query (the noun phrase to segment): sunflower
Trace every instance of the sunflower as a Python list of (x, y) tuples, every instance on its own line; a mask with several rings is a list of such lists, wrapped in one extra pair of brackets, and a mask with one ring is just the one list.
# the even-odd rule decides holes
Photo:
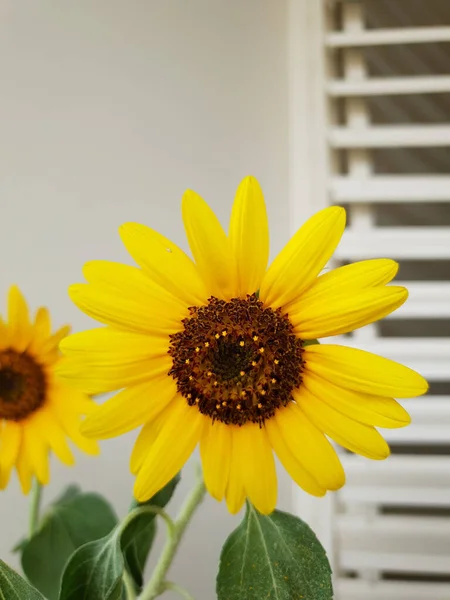
[(148, 227), (130, 222), (120, 228), (121, 238), (139, 268), (105, 261), (88, 262), (83, 269), (87, 284), (72, 285), (69, 296), (84, 312), (108, 326), (66, 337), (61, 346), (67, 358), (60, 371), (91, 394), (121, 390), (85, 419), (81, 431), (95, 438), (111, 438), (143, 425), (131, 455), (131, 470), (136, 476), (134, 492), (138, 502), (147, 500), (177, 473), (199, 443), (206, 487), (218, 501), (225, 497), (230, 511), (236, 514), (247, 497), (261, 513), (271, 513), (277, 502), (277, 482), (274, 453), (299, 487), (318, 497), (343, 485), (346, 477), (330, 438), (349, 450), (373, 459), (386, 459), (390, 449), (374, 426), (393, 428), (409, 424), (409, 416), (393, 397), (411, 397), (425, 393), (428, 384), (419, 374), (390, 360), (348, 346), (311, 344), (307, 341), (348, 332), (386, 316), (407, 300), (407, 290), (398, 286), (386, 286), (395, 276), (398, 264), (388, 259), (368, 260), (320, 274), (336, 248), (345, 228), (345, 211), (338, 206), (322, 210), (305, 223), (267, 269), (269, 250), (268, 221), (262, 192), (255, 178), (248, 177), (240, 184), (232, 210), (228, 236), (205, 201), (191, 190), (184, 194), (181, 211), (194, 262), (172, 242)]
[(55, 367), (60, 359), (59, 342), (69, 333), (69, 327), (64, 327), (52, 334), (48, 309), (42, 307), (37, 310), (34, 323), (30, 321), (28, 308), (24, 297), (16, 286), (12, 286), (9, 291), (8, 306), (8, 323), (0, 318), (0, 490), (8, 485), (12, 469), (16, 467), (22, 489), (25, 494), (29, 492), (33, 476), (43, 485), (49, 482), (49, 453), (50, 449), (66, 465), (73, 464), (74, 458), (66, 440), (66, 435), (81, 449), (90, 454), (98, 454), (97, 442), (86, 438), (79, 433), (80, 415), (89, 412), (95, 405), (86, 395), (72, 388), (55, 374)]

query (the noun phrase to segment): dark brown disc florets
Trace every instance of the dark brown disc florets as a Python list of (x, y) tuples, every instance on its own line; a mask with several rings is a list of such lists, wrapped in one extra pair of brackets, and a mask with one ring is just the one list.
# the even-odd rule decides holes
[(265, 308), (254, 293), (246, 298), (234, 298), (227, 302), (211, 296), (206, 306), (190, 308), (190, 317), (183, 320), (184, 330), (172, 335), (169, 353), (173, 360), (173, 367), (169, 373), (175, 380), (179, 391), (191, 406), (196, 405), (201, 413), (224, 423), (242, 425), (247, 422), (263, 424), (265, 420), (272, 417), (277, 409), (288, 404), (291, 400), (292, 390), (300, 385), (302, 377), (302, 340), (296, 337), (289, 319), (278, 309)]
[(0, 351), (0, 419), (16, 421), (22, 420), (39, 408), (45, 402), (46, 392), (46, 378), (42, 367), (28, 354), (18, 352), (12, 349)]

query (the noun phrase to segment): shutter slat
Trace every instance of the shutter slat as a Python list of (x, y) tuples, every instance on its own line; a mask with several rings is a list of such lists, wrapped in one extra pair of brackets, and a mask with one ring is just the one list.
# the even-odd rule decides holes
[(383, 430), (383, 436), (389, 444), (404, 445), (419, 445), (436, 446), (444, 444), (450, 445), (450, 421), (445, 424), (437, 423), (433, 425), (421, 426), (417, 425), (413, 422), (409, 427), (409, 432), (405, 429), (393, 429)]
[(411, 445), (411, 444), (426, 445), (446, 445), (450, 444), (450, 396), (427, 396), (429, 397), (401, 401), (401, 403), (411, 416), (412, 424), (407, 427), (399, 429), (383, 429), (382, 434), (389, 443)]
[(398, 554), (387, 552), (366, 552), (359, 550), (354, 551), (342, 549), (339, 558), (339, 567), (345, 569), (362, 570), (373, 569), (374, 565), (377, 564), (377, 570), (388, 572), (441, 574), (447, 572), (449, 555), (440, 556), (436, 556), (428, 554), (423, 554), (415, 556), (400, 552)]
[(407, 517), (396, 515), (378, 515), (373, 519), (369, 519), (365, 516), (349, 515), (342, 515), (337, 518), (337, 536), (342, 550), (339, 559), (340, 567), (346, 569), (367, 569), (376, 564), (378, 570), (388, 572), (407, 572), (433, 574), (446, 573), (450, 560), (450, 520), (444, 517), (425, 517), (421, 516)]
[(336, 176), (332, 178), (330, 188), (331, 197), (334, 203), (344, 202), (349, 203), (371, 202), (375, 203), (384, 202), (417, 202), (432, 201), (437, 202), (450, 201), (450, 176), (441, 175), (431, 176), (416, 176), (412, 175), (402, 176), (374, 176), (359, 179), (345, 176)]
[(341, 506), (354, 506), (358, 505), (377, 506), (382, 505), (397, 506), (450, 507), (450, 457), (406, 454), (402, 455), (392, 455), (387, 461), (370, 461), (360, 456), (349, 454), (342, 454), (341, 459), (347, 474), (347, 484), (340, 490), (338, 499)]
[(372, 232), (353, 231), (351, 226), (345, 233), (335, 255), (339, 260), (354, 260), (387, 256), (397, 259), (416, 259), (420, 260), (433, 259), (450, 259), (450, 233), (449, 228), (439, 227), (410, 227), (406, 228), (394, 227), (381, 227)]
[[(450, 456), (408, 455), (393, 455), (384, 461), (369, 461), (365, 458), (355, 454), (346, 454), (341, 457), (346, 469), (349, 478), (348, 482), (350, 485), (359, 484), (374, 486), (381, 484), (412, 485), (418, 476), (427, 484), (445, 488), (450, 494)], [(345, 486), (340, 493), (347, 488)]]
[(376, 46), (381, 45), (424, 43), (450, 42), (450, 27), (446, 26), (434, 26), (436, 27), (392, 28), (386, 28), (371, 30), (337, 32), (329, 33), (326, 37), (326, 42), (327, 46), (335, 48), (346, 47)]
[(330, 129), (329, 139), (331, 145), (335, 148), (379, 148), (410, 147), (427, 147), (450, 146), (450, 125), (446, 124), (429, 124), (427, 125), (383, 125), (357, 128), (345, 127), (334, 127)]
[(450, 599), (450, 583), (434, 583), (410, 582), (388, 582), (384, 581), (374, 582), (367, 582), (362, 580), (344, 579), (338, 579), (334, 586), (338, 597), (344, 600), (443, 600)]
[(403, 285), (409, 290), (409, 296), (407, 302), (388, 317), (397, 319), (412, 318), (430, 318), (434, 319), (441, 318), (450, 318), (450, 282), (406, 282), (400, 281), (398, 285)]
[[(403, 399), (399, 402), (410, 412), (413, 417), (414, 422), (422, 424), (434, 424), (440, 419), (444, 419), (444, 422), (450, 422), (450, 395), (428, 395), (428, 396), (411, 399)], [(410, 428), (405, 430), (407, 431), (412, 429)]]
[(340, 501), (345, 504), (354, 505), (382, 505), (405, 507), (435, 507), (446, 508), (450, 506), (450, 495), (449, 491), (436, 487), (431, 486), (425, 487), (419, 476), (417, 483), (414, 485), (402, 487), (396, 487), (393, 482), (389, 486), (381, 487), (355, 486), (351, 487), (347, 485), (340, 493)]
[(439, 93), (450, 92), (450, 76), (437, 76), (416, 76), (384, 78), (373, 78), (359, 81), (345, 80), (334, 80), (329, 83), (327, 87), (328, 93), (332, 96), (338, 97), (361, 96), (395, 95), (414, 94)]

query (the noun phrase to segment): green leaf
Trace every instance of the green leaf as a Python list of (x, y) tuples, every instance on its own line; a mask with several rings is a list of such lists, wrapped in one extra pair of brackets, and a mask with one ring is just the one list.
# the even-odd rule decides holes
[[(71, 499), (76, 495), (81, 493), (81, 489), (76, 485), (69, 485), (60, 497), (53, 504), (60, 503), (67, 501)], [(23, 538), (18, 541), (11, 551), (14, 553), (22, 553), (25, 547), (28, 543), (28, 538)]]
[(44, 596), (23, 579), (20, 575), (10, 568), (7, 564), (0, 560), (0, 596), (1, 600), (45, 600)]
[(140, 592), (143, 585), (143, 573), (147, 559), (157, 533), (157, 522), (153, 515), (143, 515), (134, 520), (129, 526), (123, 536), (123, 551), (127, 569), (134, 582), (136, 591)]
[(132, 507), (136, 512), (130, 514), (128, 522), (124, 527), (118, 526), (108, 535), (103, 538), (84, 545), (74, 553), (67, 564), (63, 574), (59, 600), (120, 600), (123, 594), (123, 585), (122, 578), (125, 568), (129, 571), (138, 590), (142, 585), (142, 572), (155, 535), (155, 515), (150, 513), (140, 514), (138, 508), (151, 505), (162, 507), (166, 505), (170, 499), (179, 480), (178, 475), (150, 500), (143, 504), (133, 503)]
[(68, 502), (74, 498), (82, 493), (81, 488), (75, 484), (71, 484), (65, 489), (61, 495), (56, 501), (52, 503), (52, 505), (57, 504), (62, 504)]
[(62, 574), (66, 563), (75, 550), (86, 543), (103, 537), (113, 529), (117, 523), (117, 518), (108, 502), (99, 495), (92, 493), (81, 494), (78, 488), (71, 486), (65, 492), (56, 502), (52, 504), (44, 515), (39, 530), (31, 539), (25, 543), (22, 549), (22, 564), (23, 570), (29, 581), (50, 600), (57, 600), (60, 588)]
[(11, 550), (12, 553), (17, 554), (15, 553), (20, 553), (20, 555), (23, 551), (28, 542), (28, 539), (26, 538), (21, 538), (23, 539), (19, 540)]
[(88, 543), (77, 549), (68, 562), (63, 574), (59, 600), (107, 600), (121, 600), (123, 592), (122, 576), (124, 569), (124, 563), (120, 545), (120, 531), (117, 527), (113, 532), (101, 539)]
[(242, 522), (226, 541), (222, 550), (217, 581), (217, 592), (218, 600), (331, 600), (333, 596), (331, 577), (331, 569), (324, 550), (311, 529), (301, 520), (287, 513), (276, 511), (267, 516), (260, 514), (248, 503), (246, 514)]
[[(127, 568), (135, 583), (138, 590), (140, 590), (143, 584), (143, 571), (156, 534), (156, 515), (147, 513), (142, 515), (131, 521), (122, 534), (121, 540), (122, 548)], [(168, 504), (180, 480), (180, 474), (178, 474), (161, 490), (146, 503), (139, 504), (134, 501), (131, 508), (136, 508), (140, 506), (156, 506), (163, 508)]]

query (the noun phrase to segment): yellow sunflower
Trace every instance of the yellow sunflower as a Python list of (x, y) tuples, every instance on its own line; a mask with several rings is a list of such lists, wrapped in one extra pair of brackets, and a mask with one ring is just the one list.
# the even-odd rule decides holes
[(52, 334), (49, 311), (42, 307), (37, 310), (34, 322), (30, 321), (28, 308), (24, 297), (16, 286), (12, 286), (9, 291), (8, 306), (8, 323), (0, 318), (0, 490), (8, 485), (12, 468), (16, 467), (22, 489), (25, 494), (29, 492), (33, 476), (43, 485), (49, 482), (49, 451), (53, 451), (60, 460), (67, 465), (73, 464), (74, 458), (66, 439), (66, 435), (81, 449), (90, 454), (98, 454), (98, 444), (94, 441), (86, 438), (79, 433), (80, 415), (88, 413), (95, 405), (84, 393), (74, 389), (56, 375), (55, 368), (60, 359), (59, 342), (69, 333), (69, 327), (64, 327)]
[(375, 427), (402, 427), (410, 422), (408, 414), (392, 397), (411, 397), (425, 393), (428, 384), (420, 375), (399, 364), (363, 351), (336, 345), (307, 345), (308, 340), (345, 333), (388, 315), (405, 301), (408, 292), (402, 287), (387, 285), (397, 273), (397, 264), (389, 259), (368, 260), (320, 274), (339, 242), (345, 227), (345, 210), (334, 206), (318, 213), (302, 226), (268, 268), (269, 231), (263, 194), (255, 178), (248, 177), (240, 184), (232, 210), (228, 236), (207, 204), (195, 192), (187, 191), (182, 200), (182, 215), (193, 260), (164, 236), (143, 225), (128, 223), (120, 228), (121, 239), (140, 268), (104, 261), (87, 262), (83, 271), (88, 283), (71, 286), (70, 297), (86, 313), (108, 326), (66, 337), (61, 347), (69, 359), (61, 365), (63, 375), (76, 381), (89, 394), (122, 390), (86, 418), (81, 431), (97, 439), (116, 436), (143, 425), (131, 456), (131, 471), (137, 475), (134, 491), (137, 500), (146, 501), (178, 472), (199, 443), (205, 481), (210, 494), (220, 501), (225, 496), (230, 512), (238, 512), (247, 496), (261, 513), (271, 513), (277, 502), (277, 484), (274, 453), (297, 484), (317, 497), (343, 486), (345, 478), (341, 463), (328, 437), (352, 451), (376, 460), (387, 457), (390, 449)]

